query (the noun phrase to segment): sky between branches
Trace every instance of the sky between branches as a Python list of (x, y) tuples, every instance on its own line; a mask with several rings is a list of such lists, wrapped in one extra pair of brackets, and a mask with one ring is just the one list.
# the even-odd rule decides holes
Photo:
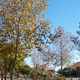
[[(50, 0), (49, 5), (46, 12), (48, 13), (45, 17), (45, 19), (49, 19), (53, 22), (50, 24), (50, 26), (53, 25), (53, 28), (51, 29), (51, 33), (53, 33), (55, 28), (58, 28), (56, 27), (60, 26), (65, 28), (67, 32), (71, 32), (73, 35), (77, 36), (76, 31), (80, 28), (78, 28), (80, 20), (80, 9), (79, 11), (80, 5), (80, 0)], [(31, 61), (31, 57), (27, 58), (26, 57), (25, 62), (32, 67), (33, 66)], [(79, 60), (74, 60), (74, 62), (76, 62), (80, 60), (78, 59)], [(75, 53), (78, 53), (78, 51), (75, 51)], [(75, 56), (76, 58), (78, 57), (76, 56)], [(57, 67), (56, 71), (58, 69)]]

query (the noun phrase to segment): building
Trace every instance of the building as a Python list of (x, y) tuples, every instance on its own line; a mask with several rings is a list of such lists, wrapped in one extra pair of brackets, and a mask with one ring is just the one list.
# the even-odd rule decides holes
[(46, 65), (41, 65), (40, 67), (47, 71), (54, 73), (55, 73), (55, 70), (51, 68), (44, 66)]
[(79, 77), (80, 77), (80, 62), (78, 62), (74, 63), (72, 66), (68, 67), (71, 69), (75, 69), (77, 73), (76, 75)]
[(51, 68), (47, 67), (43, 68), (47, 71), (54, 73), (56, 73), (54, 72), (56, 71)]
[(77, 77), (78, 75), (80, 78), (80, 62), (77, 62), (75, 66), (76, 66), (77, 73)]
[[(47, 67), (44, 65), (40, 65), (41, 68), (45, 70), (50, 72), (55, 73), (55, 70), (51, 68)], [(34, 71), (34, 69), (36, 67), (32, 67)]]

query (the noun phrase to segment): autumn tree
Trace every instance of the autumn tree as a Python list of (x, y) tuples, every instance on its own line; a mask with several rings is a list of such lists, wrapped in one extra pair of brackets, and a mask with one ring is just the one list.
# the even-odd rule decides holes
[[(11, 67), (13, 60), (15, 51), (14, 48), (14, 44), (10, 42), (7, 41), (6, 36), (5, 38), (1, 37), (0, 40), (0, 60), (2, 61), (1, 65), (2, 71), (1, 69), (2, 72), (5, 76), (5, 80), (6, 80), (7, 71), (8, 73), (9, 71), (11, 68)], [(12, 47), (13, 47), (13, 48), (12, 49)]]
[[(43, 65), (45, 65), (45, 66), (50, 66), (53, 65), (53, 63), (55, 63), (55, 57), (56, 57), (56, 55), (55, 52), (52, 52), (52, 51), (51, 49), (50, 46), (46, 46), (45, 49), (41, 50), (40, 54), (39, 55), (41, 56), (42, 62)], [(52, 61), (52, 58), (53, 58), (53, 61)], [(54, 61), (54, 62), (53, 61)]]
[[(1, 42), (0, 40), (1, 45), (0, 43), (0, 69), (4, 75), (5, 76), (5, 80), (6, 80), (6, 76), (8, 72), (10, 73), (12, 69), (14, 57), (15, 57), (15, 44), (14, 44), (10, 42), (7, 43), (5, 39), (4, 41), (3, 38)], [(28, 56), (26, 55), (30, 56), (26, 53), (21, 52), (19, 53), (18, 53), (16, 65), (15, 66), (15, 71), (16, 69), (15, 73), (20, 72), (18, 70), (24, 63), (24, 58)], [(13, 48), (12, 49), (12, 47), (13, 47)], [(22, 63), (23, 63), (23, 64), (22, 65)]]
[(50, 23), (50, 21), (48, 19), (44, 20), (43, 21), (45, 13), (46, 12), (44, 12), (48, 6), (48, 4), (49, 0), (4, 0), (4, 2), (1, 2), (0, 7), (0, 20), (1, 18), (0, 26), (2, 30), (3, 31), (0, 31), (1, 32), (0, 37), (4, 37), (4, 38), (6, 37), (9, 42), (13, 42), (15, 45), (15, 55), (12, 67), (11, 74), (11, 80), (13, 80), (13, 75), (15, 67), (15, 65), (17, 61), (18, 54), (22, 52), (24, 53), (31, 54), (29, 53), (33, 50), (32, 49), (41, 47), (42, 45), (40, 44), (44, 44), (44, 39), (46, 36), (46, 34), (50, 33), (50, 29), (52, 29), (48, 26)]
[[(50, 47), (50, 46), (45, 45), (44, 49), (43, 49), (39, 51), (34, 52), (34, 56), (32, 56), (32, 61), (35, 68), (37, 63), (39, 69), (40, 66), (42, 70), (43, 73), (43, 69), (48, 66), (53, 66), (54, 68), (53, 63), (54, 65), (55, 61), (56, 54), (53, 52), (52, 51)], [(53, 61), (52, 59), (53, 57)], [(42, 73), (41, 72), (41, 74), (42, 74)]]
[(10, 51), (9, 49), (7, 50), (7, 47), (5, 43), (6, 41), (6, 39), (1, 38), (0, 41), (0, 69), (3, 75), (4, 73), (5, 75), (5, 80), (6, 80), (7, 65), (6, 63), (7, 61), (7, 53), (8, 55), (7, 51)]
[(42, 63), (42, 61), (41, 56), (38, 51), (34, 51), (32, 58), (32, 62), (35, 68), (36, 67), (36, 63), (39, 67)]
[[(55, 65), (60, 66), (61, 66), (61, 74), (63, 77), (63, 71), (62, 70), (64, 65), (70, 64), (71, 58), (72, 60), (72, 55), (74, 55), (70, 52), (73, 50), (74, 46), (74, 45), (71, 41), (71, 33), (65, 31), (65, 29), (59, 26), (56, 30), (55, 28), (55, 34), (50, 37), (51, 40), (53, 45), (52, 51), (55, 53), (56, 53), (55, 59), (56, 61), (55, 60)], [(55, 39), (54, 36), (56, 36), (56, 37)], [(52, 59), (53, 61), (53, 56)], [(57, 34), (58, 35), (56, 35), (56, 34)], [(58, 38), (58, 36), (59, 36), (59, 37)]]
[[(80, 38), (79, 40), (80, 34), (80, 30), (78, 31), (77, 32), (78, 36), (76, 37), (74, 36), (70, 39), (72, 39), (72, 43), (73, 41), (74, 43), (77, 47), (77, 48), (80, 52)], [(79, 30), (80, 28), (80, 22), (79, 24)]]
[[(61, 66), (61, 71), (62, 73), (61, 73), (63, 77), (63, 73), (62, 68), (65, 66), (63, 65), (69, 65), (70, 60), (71, 61), (73, 54), (71, 53), (74, 48), (74, 45), (72, 41), (71, 40), (71, 35), (72, 37), (71, 33), (66, 32), (65, 29), (59, 26), (57, 29), (56, 28), (54, 34), (50, 34), (49, 38), (51, 39), (47, 42), (51, 43), (51, 45), (50, 45), (46, 45), (44, 50), (40, 49), (42, 50), (39, 50), (39, 52), (35, 58), (33, 59), (37, 61), (35, 62), (38, 64), (40, 62), (42, 62), (42, 64), (47, 66), (51, 66), (51, 64), (55, 66)], [(39, 61), (36, 60), (37, 59), (39, 59)], [(50, 46), (51, 46), (53, 47), (51, 48)]]

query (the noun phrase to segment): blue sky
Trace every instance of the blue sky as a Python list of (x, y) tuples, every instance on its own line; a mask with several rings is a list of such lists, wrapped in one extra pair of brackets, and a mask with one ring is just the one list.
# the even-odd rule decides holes
[(66, 30), (73, 33), (74, 35), (78, 29), (80, 18), (80, 9), (79, 11), (80, 5), (80, 0), (50, 0), (50, 1), (47, 11), (48, 13), (45, 17), (51, 20), (53, 22), (51, 24), (54, 26), (52, 30), (53, 32), (54, 28), (56, 28), (57, 26), (61, 26), (65, 28), (66, 28)]
[[(46, 12), (48, 12), (48, 13), (45, 17), (45, 19), (48, 19), (52, 21), (53, 22), (49, 25), (53, 25), (53, 28), (51, 30), (52, 33), (56, 27), (57, 28), (59, 26), (64, 27), (65, 28), (67, 32), (72, 32), (73, 35), (77, 36), (76, 31), (79, 30), (78, 25), (79, 27), (80, 17), (80, 9), (79, 11), (80, 7), (80, 0), (50, 0), (49, 5)], [(31, 62), (31, 58), (29, 58), (31, 57), (27, 58), (26, 57), (25, 62), (32, 67), (33, 66)], [(78, 60), (74, 60), (75, 62), (79, 61), (79, 58)], [(77, 51), (74, 52), (77, 53)]]

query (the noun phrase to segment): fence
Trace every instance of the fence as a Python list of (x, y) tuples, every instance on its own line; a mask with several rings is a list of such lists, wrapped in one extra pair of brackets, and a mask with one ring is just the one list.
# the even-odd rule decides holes
[(80, 78), (76, 77), (76, 78), (71, 77), (73, 78), (66, 78), (66, 80), (80, 80)]
[[(53, 78), (45, 77), (47, 78), (43, 77), (42, 78), (40, 77), (39, 76), (37, 80), (80, 80), (80, 78), (76, 77), (78, 78), (70, 77), (72, 78), (62, 78), (64, 79), (60, 78)], [(23, 78), (25, 79), (21, 78), (16, 78), (13, 80), (35, 80), (37, 79), (29, 78)], [(9, 78), (6, 80), (11, 80)], [(1, 80), (1, 77), (0, 79)], [(4, 79), (3, 78), (3, 80), (4, 80)]]

